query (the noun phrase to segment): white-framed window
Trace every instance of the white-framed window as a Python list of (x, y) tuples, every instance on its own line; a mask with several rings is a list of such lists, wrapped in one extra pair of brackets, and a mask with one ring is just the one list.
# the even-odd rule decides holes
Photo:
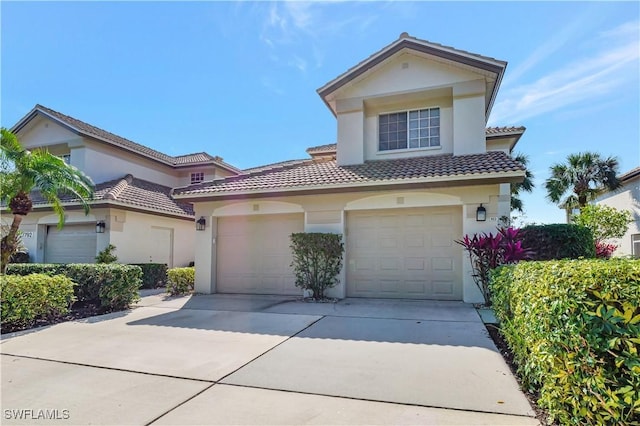
[(632, 234), (631, 237), (631, 248), (632, 254), (635, 258), (639, 258), (640, 260), (640, 234)]
[(204, 181), (204, 172), (192, 172), (190, 175), (190, 180), (191, 184), (196, 184)]
[(379, 124), (378, 133), (379, 141), (378, 150), (382, 151), (436, 147), (440, 146), (440, 107), (427, 108), (422, 109), (380, 114), (378, 120)]

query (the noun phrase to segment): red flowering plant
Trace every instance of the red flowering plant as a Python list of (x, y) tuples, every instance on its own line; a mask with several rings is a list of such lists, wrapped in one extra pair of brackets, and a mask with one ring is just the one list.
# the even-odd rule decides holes
[(605, 259), (610, 259), (612, 255), (618, 247), (616, 244), (607, 243), (603, 241), (595, 241), (596, 258)]
[(489, 285), (491, 270), (501, 265), (516, 263), (530, 257), (531, 252), (522, 246), (522, 241), (518, 239), (519, 229), (510, 227), (508, 228), (499, 228), (496, 234), (488, 233), (475, 234), (471, 237), (466, 234), (462, 240), (454, 241), (462, 246), (468, 252), (472, 268), (472, 276), (476, 284), (481, 291), (487, 306), (491, 306), (491, 301)]

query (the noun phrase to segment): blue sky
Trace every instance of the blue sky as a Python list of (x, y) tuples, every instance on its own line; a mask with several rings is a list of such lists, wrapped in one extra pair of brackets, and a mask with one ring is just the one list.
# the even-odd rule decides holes
[(206, 151), (242, 168), (306, 156), (306, 147), (336, 142), (336, 121), (315, 90), (397, 38), (403, 30), (416, 37), (510, 62), (488, 125), (524, 125), (528, 129), (515, 150), (528, 155), (537, 186), (533, 194), (523, 196), (527, 222), (547, 223), (564, 221), (563, 212), (546, 200), (543, 184), (551, 164), (563, 161), (568, 154), (588, 150), (619, 157), (622, 173), (640, 164), (640, 3), (633, 2), (335, 2), (324, 3), (278, 2), (1, 2), (1, 126), (10, 127), (38, 103), (171, 155)]

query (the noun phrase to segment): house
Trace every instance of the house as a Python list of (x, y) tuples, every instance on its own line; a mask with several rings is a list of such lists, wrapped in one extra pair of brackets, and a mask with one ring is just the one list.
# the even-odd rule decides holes
[(96, 184), (90, 215), (85, 215), (79, 203), (70, 197), (64, 199), (66, 223), (62, 229), (57, 228), (58, 217), (44, 199), (33, 193), (34, 210), (24, 218), (21, 227), (23, 244), (28, 248), (32, 262), (60, 263), (79, 262), (94, 262), (96, 254), (110, 244), (115, 245), (119, 263), (165, 263), (169, 266), (185, 266), (194, 259), (193, 243), (195, 235), (194, 213), (191, 203), (175, 200), (171, 195), (171, 188), (239, 174), (239, 170), (220, 159), (203, 152), (174, 157), (164, 154), (43, 106), (38, 104), (11, 129), (26, 149), (44, 148), (87, 174)]
[(196, 292), (209, 293), (301, 294), (291, 273), (290, 233), (298, 232), (332, 232), (344, 235), (345, 260), (339, 284), (328, 293), (334, 297), (405, 298), (478, 301), (483, 299), (472, 280), (468, 258), (455, 240), (477, 232), (495, 232), (499, 217), (510, 215), (510, 184), (524, 179), (524, 167), (508, 155), (525, 131), (523, 127), (485, 128), (505, 70), (506, 62), (414, 38), (403, 32), (398, 39), (318, 89), (318, 93), (337, 121), (337, 143), (308, 149), (311, 158), (253, 168), (235, 176), (176, 188), (173, 193), (175, 200), (193, 203), (196, 215), (206, 226), (195, 236)]
[(631, 255), (640, 259), (640, 167), (637, 167), (617, 177), (623, 185), (620, 189), (604, 193), (597, 197), (596, 204), (606, 205), (621, 210), (627, 210), (631, 212), (633, 220), (624, 236), (620, 239), (614, 240), (618, 247), (614, 255), (617, 256), (624, 256)]

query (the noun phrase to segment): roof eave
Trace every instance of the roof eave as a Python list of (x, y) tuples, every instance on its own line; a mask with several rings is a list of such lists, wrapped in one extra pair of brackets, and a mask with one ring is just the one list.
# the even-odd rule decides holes
[(451, 176), (443, 176), (427, 178), (402, 179), (368, 182), (356, 184), (345, 184), (302, 186), (283, 188), (264, 189), (247, 191), (232, 191), (213, 193), (189, 194), (172, 194), (173, 198), (191, 203), (198, 202), (232, 199), (253, 198), (314, 194), (368, 191), (403, 188), (408, 186), (417, 188), (428, 187), (465, 186), (471, 184), (480, 184), (503, 183), (519, 183), (525, 178), (525, 170), (516, 171), (492, 173), (480, 173)]

